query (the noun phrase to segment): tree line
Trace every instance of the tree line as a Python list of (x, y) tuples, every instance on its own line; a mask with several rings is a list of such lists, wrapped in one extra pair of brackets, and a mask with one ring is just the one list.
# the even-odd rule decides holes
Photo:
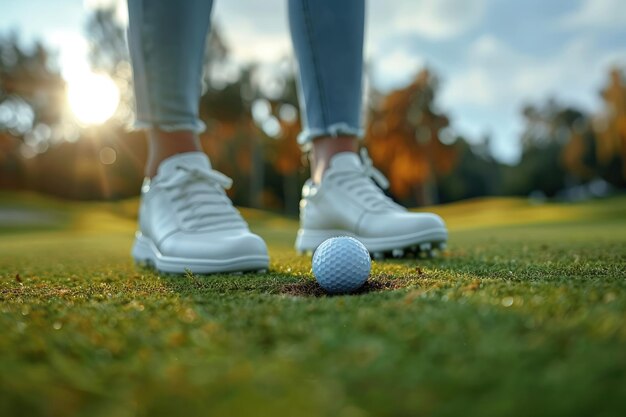
[[(512, 166), (498, 162), (489, 151), (489, 138), (477, 140), (456, 135), (452, 127), (454, 121), (435, 105), (439, 87), (438, 76), (428, 69), (421, 70), (409, 85), (385, 94), (372, 89), (367, 99), (365, 143), (375, 163), (391, 181), (390, 195), (409, 206), (443, 203), (469, 198), (498, 195), (533, 196), (539, 198), (580, 198), (626, 188), (626, 89), (624, 69), (614, 68), (608, 75), (605, 87), (600, 93), (604, 106), (596, 115), (550, 100), (520, 109), (526, 125), (519, 139), (522, 150), (520, 162)], [(146, 156), (146, 143), (143, 134), (127, 130), (133, 114), (132, 80), (124, 28), (115, 21), (113, 10), (101, 9), (89, 16), (86, 32), (91, 44), (90, 59), (93, 70), (106, 73), (115, 81), (121, 93), (121, 101), (115, 114), (105, 125), (90, 127), (80, 126), (70, 115), (65, 102), (66, 85), (54, 63), (54, 57), (41, 43), (25, 50), (16, 35), (0, 35), (0, 187), (7, 189), (29, 189), (73, 199), (117, 199), (138, 195)], [(307, 176), (306, 160), (294, 141), (301, 127), (293, 68), (288, 57), (278, 63), (271, 77), (264, 76), (258, 65), (251, 64), (241, 68), (233, 66), (227, 45), (216, 26), (208, 38), (199, 114), (208, 126), (200, 138), (215, 167), (236, 180), (231, 196), (236, 204), (273, 209), (291, 214), (297, 213), (300, 188)]]

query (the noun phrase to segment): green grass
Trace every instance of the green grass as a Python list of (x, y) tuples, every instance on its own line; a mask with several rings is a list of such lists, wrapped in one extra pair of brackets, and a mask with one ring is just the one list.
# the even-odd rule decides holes
[(57, 223), (32, 226), (6, 224), (0, 225), (0, 416), (281, 416), (423, 416), (620, 416), (626, 413), (626, 203), (625, 197), (581, 204), (528, 205), (525, 200), (507, 199), (475, 201), (436, 208), (450, 223), (450, 252), (437, 259), (414, 259), (374, 262), (371, 280), (379, 290), (352, 296), (320, 297), (312, 283), (309, 258), (295, 256), (292, 245), (297, 222), (256, 211), (243, 211), (254, 229), (268, 240), (272, 257), (271, 272), (261, 275), (163, 276), (133, 266), (129, 257), (137, 201), (117, 203), (65, 203), (28, 195), (2, 194), (0, 206), (52, 213)]

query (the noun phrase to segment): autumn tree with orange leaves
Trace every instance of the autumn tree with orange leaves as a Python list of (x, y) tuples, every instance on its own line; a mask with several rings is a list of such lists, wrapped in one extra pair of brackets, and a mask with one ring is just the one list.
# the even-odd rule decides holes
[(448, 118), (435, 110), (434, 105), (435, 94), (438, 86), (437, 79), (428, 70), (423, 69), (409, 86), (392, 92), (373, 105), (369, 115), (366, 142), (373, 161), (389, 178), (393, 195), (409, 204), (429, 205), (437, 202), (435, 187), (437, 177), (451, 172), (455, 164), (456, 154), (454, 147), (443, 144), (440, 140), (440, 132), (450, 124)]
[(593, 125), (596, 137), (596, 157), (599, 164), (607, 170), (607, 180), (617, 186), (626, 186), (626, 85), (624, 73), (615, 68), (611, 71), (608, 85), (601, 93), (605, 103), (604, 109), (595, 119)]

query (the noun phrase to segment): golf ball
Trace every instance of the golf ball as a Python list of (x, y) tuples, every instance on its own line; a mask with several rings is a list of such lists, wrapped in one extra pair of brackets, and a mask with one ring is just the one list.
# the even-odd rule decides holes
[(313, 256), (312, 263), (313, 272), (320, 286), (330, 293), (346, 293), (354, 291), (361, 287), (366, 281), (369, 275), (371, 267), (371, 259), (368, 251), (362, 243), (351, 237), (335, 237), (326, 240), (317, 248)]

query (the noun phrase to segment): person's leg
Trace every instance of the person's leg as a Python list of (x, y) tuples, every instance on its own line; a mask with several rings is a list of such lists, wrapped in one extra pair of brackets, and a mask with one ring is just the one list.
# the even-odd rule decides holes
[(300, 103), (303, 115), (304, 130), (297, 139), (305, 150), (310, 150), (311, 175), (314, 182), (319, 183), (333, 156), (338, 153), (347, 151), (356, 152), (358, 148), (358, 137), (362, 135), (361, 120), (364, 21), (365, 12), (363, 0), (289, 0), (289, 21), (293, 44), (299, 68)]
[(155, 176), (160, 162), (173, 155), (185, 152), (202, 151), (197, 135), (205, 127), (198, 117), (198, 106), (201, 88), (201, 74), (206, 38), (209, 27), (212, 5), (212, 0), (186, 0), (181, 2), (157, 0), (128, 0), (129, 26), (128, 36), (134, 77), (137, 113), (136, 127), (147, 129), (149, 148), (149, 154), (145, 172), (147, 177)]
[(139, 263), (148, 263), (165, 272), (180, 273), (190, 270), (195, 273), (203, 273), (260, 270), (268, 268), (267, 246), (260, 237), (250, 232), (249, 228), (224, 191), (231, 183), (230, 179), (212, 169), (209, 159), (201, 150), (197, 134), (204, 129), (204, 124), (198, 118), (203, 58), (212, 5), (212, 0), (129, 0), (129, 43), (133, 68), (137, 106), (136, 127), (148, 130), (149, 155), (139, 211), (139, 225), (132, 251), (133, 258)]
[(295, 248), (300, 252), (314, 251), (324, 240), (337, 235), (347, 235), (359, 239), (376, 258), (385, 255), (402, 256), (407, 251), (429, 251), (434, 247), (441, 247), (447, 239), (447, 231), (443, 220), (435, 214), (409, 212), (389, 199), (375, 183), (386, 189), (387, 181), (381, 173), (375, 169), (365, 150), (358, 157), (358, 140), (362, 135), (361, 108), (364, 24), (364, 0), (289, 0), (289, 21), (299, 69), (300, 99), (304, 128), (298, 139), (303, 149), (310, 152), (311, 178), (303, 188), (298, 236)]
[(179, 154), (189, 152), (203, 152), (198, 136), (194, 131), (184, 130), (168, 132), (154, 128), (147, 131), (149, 144), (148, 153), (148, 160), (147, 160), (144, 173), (147, 178), (152, 178), (157, 174), (157, 170), (161, 162), (170, 157)]

